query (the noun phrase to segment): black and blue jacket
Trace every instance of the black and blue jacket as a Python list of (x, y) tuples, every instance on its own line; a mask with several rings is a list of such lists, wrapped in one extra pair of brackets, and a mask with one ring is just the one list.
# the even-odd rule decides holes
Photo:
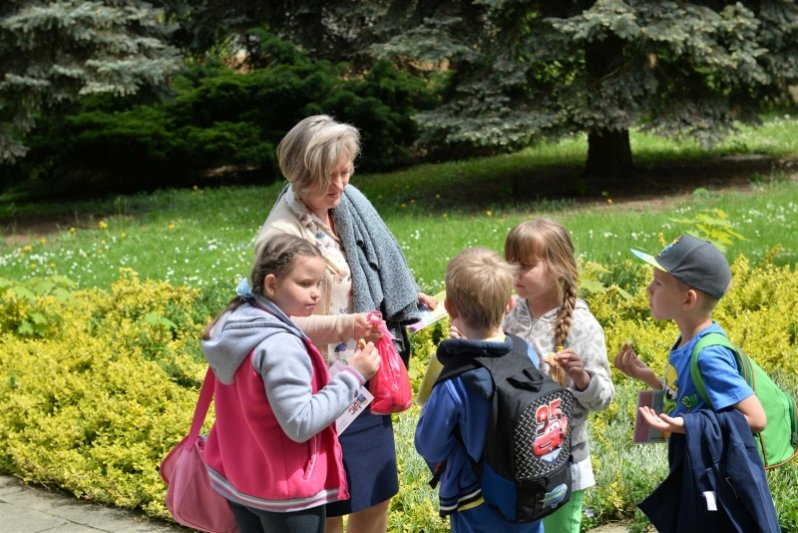
[(687, 533), (732, 532), (749, 533), (762, 532), (771, 533), (780, 531), (778, 519), (761, 460), (751, 431), (742, 413), (733, 408), (717, 412), (703, 408), (683, 416), (685, 423), (685, 435), (672, 434), (669, 443), (669, 455), (670, 473), (660, 486), (638, 506), (647, 515), (659, 532)]

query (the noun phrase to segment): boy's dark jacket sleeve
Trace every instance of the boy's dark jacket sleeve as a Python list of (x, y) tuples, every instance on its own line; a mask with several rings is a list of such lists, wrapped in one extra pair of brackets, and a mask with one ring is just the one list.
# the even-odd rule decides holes
[[(768, 486), (766, 476), (750, 429), (743, 415), (734, 408), (718, 412), (706, 409), (701, 409), (685, 416), (685, 435), (671, 435), (669, 453), (670, 473), (660, 486), (638, 506), (649, 518), (659, 532), (667, 533), (712, 532), (780, 532), (778, 518)], [(718, 510), (710, 512), (704, 492), (714, 491)]]

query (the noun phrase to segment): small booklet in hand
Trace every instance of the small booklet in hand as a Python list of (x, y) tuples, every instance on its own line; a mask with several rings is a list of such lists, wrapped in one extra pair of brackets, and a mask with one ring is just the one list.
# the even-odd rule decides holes
[(663, 412), (664, 396), (664, 391), (658, 390), (647, 390), (638, 392), (638, 398), (636, 415), (634, 427), (634, 435), (633, 439), (635, 444), (663, 443), (668, 441), (669, 434), (661, 431), (649, 425), (640, 413), (639, 408), (643, 406), (651, 407), (658, 414)]
[[(339, 435), (352, 423), (357, 416), (364, 412), (373, 399), (373, 395), (363, 386), (361, 386), (358, 395), (345, 412), (336, 419), (336, 429)], [(334, 376), (344, 368), (347, 364), (337, 360), (329, 369), (329, 373), (330, 377)]]
[(443, 303), (445, 299), (445, 291), (442, 291), (433, 296), (438, 303), (435, 309), (431, 310), (423, 306), (419, 308), (421, 316), (420, 320), (407, 326), (408, 333), (412, 334), (424, 328), (433, 324), (443, 318), (448, 316)]

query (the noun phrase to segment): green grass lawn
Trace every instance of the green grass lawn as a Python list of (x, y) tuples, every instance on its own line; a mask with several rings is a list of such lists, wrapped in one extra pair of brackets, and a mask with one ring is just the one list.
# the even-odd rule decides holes
[[(280, 187), (242, 187), (159, 192), (155, 194), (120, 198), (115, 209), (49, 235), (13, 234), (0, 242), (0, 276), (24, 280), (37, 275), (61, 274), (85, 287), (108, 287), (118, 276), (119, 267), (131, 267), (145, 277), (198, 287), (227, 283), (232, 287), (237, 277), (248, 274), (253, 240)], [(708, 209), (723, 209), (734, 228), (746, 238), (732, 243), (726, 252), (732, 257), (743, 252), (755, 261), (780, 244), (777, 262), (795, 263), (798, 256), (798, 187), (795, 182), (785, 181), (732, 191), (711, 192), (655, 201), (598, 205), (531, 204), (527, 206), (497, 206), (477, 212), (452, 209), (430, 209), (416, 201), (391, 208), (383, 203), (379, 209), (403, 248), (421, 286), (429, 291), (441, 290), (446, 261), (464, 247), (483, 246), (501, 250), (506, 233), (513, 225), (527, 218), (545, 215), (559, 219), (571, 230), (580, 258), (609, 265), (629, 258), (628, 249), (634, 247), (654, 251), (660, 247), (661, 237), (669, 240), (686, 230), (695, 230), (698, 216)], [(363, 176), (354, 181), (368, 193), (378, 176)]]
[[(585, 185), (578, 176), (586, 149), (585, 138), (576, 137), (506, 155), (414, 167), (408, 170), (380, 175), (354, 175), (353, 181), (373, 202), (404, 249), (421, 286), (430, 292), (440, 290), (446, 261), (464, 247), (479, 245), (500, 250), (507, 231), (515, 224), (530, 217), (552, 216), (571, 229), (580, 258), (610, 265), (627, 258), (629, 246), (658, 250), (662, 238), (670, 240), (686, 229), (695, 229), (698, 215), (708, 209), (723, 209), (732, 224), (746, 239), (733, 243), (728, 250), (730, 257), (742, 252), (757, 260), (778, 244), (782, 245), (776, 262), (795, 262), (798, 257), (798, 189), (784, 170), (752, 174), (750, 188), (725, 192), (708, 190), (697, 183), (693, 194), (672, 198), (651, 196), (644, 202), (614, 201), (610, 194), (580, 198), (578, 190)], [(262, 187), (233, 187), (174, 190), (80, 202), (26, 202), (8, 195), (0, 196), (0, 276), (23, 279), (38, 275), (61, 274), (83, 287), (107, 287), (117, 278), (119, 266), (131, 267), (145, 277), (194, 286), (232, 284), (249, 270), (253, 239), (283, 184), (278, 183)], [(670, 162), (722, 157), (731, 154), (763, 154), (772, 158), (798, 155), (798, 121), (774, 115), (757, 131), (746, 127), (710, 152), (702, 152), (693, 143), (666, 141), (633, 131), (632, 142), (638, 166), (652, 169)], [(525, 176), (543, 176), (555, 172), (574, 192), (573, 198), (525, 190)], [(60, 228), (54, 233), (31, 233), (21, 221), (32, 217), (58, 217)]]

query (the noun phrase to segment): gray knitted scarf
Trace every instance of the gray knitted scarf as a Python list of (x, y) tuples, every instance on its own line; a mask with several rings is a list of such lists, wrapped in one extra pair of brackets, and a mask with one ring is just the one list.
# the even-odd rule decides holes
[(420, 317), (417, 306), (419, 289), (398, 243), (373, 206), (363, 194), (351, 184), (344, 189), (340, 205), (331, 212), (352, 273), (353, 304), (355, 312), (366, 312), (377, 309), (383, 313), (386, 321), (408, 324), (417, 321)]

